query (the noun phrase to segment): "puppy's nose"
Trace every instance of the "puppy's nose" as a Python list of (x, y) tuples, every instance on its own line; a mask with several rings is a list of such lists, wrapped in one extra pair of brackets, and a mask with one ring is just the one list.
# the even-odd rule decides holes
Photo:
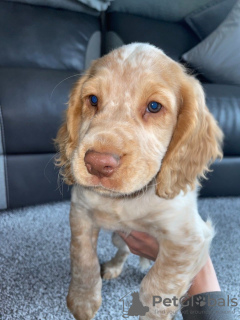
[(85, 164), (89, 173), (96, 176), (100, 177), (110, 177), (117, 168), (118, 167), (120, 162), (120, 158), (118, 155), (109, 153), (101, 153), (94, 151), (87, 151), (84, 158)]

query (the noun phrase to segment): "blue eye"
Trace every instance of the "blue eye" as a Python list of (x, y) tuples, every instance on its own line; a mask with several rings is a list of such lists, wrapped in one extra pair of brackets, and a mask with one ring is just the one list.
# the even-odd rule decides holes
[(159, 103), (155, 101), (151, 101), (148, 105), (147, 107), (147, 111), (152, 113), (156, 113), (160, 111), (162, 107), (163, 106)]
[(90, 95), (89, 97), (91, 105), (93, 106), (97, 106), (98, 100), (97, 96), (93, 95)]

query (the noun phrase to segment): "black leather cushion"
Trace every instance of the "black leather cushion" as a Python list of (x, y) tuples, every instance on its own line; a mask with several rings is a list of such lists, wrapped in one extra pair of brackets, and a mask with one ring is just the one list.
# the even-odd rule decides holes
[(189, 63), (202, 73), (213, 83), (236, 85), (240, 85), (240, 71), (238, 67), (240, 64), (240, 56), (239, 52), (240, 44), (240, 3), (238, 0), (235, 6), (221, 25), (205, 39), (195, 47), (183, 55), (183, 59)]
[(0, 102), (2, 107), (3, 119), (3, 124), (5, 140), (5, 153), (9, 154), (40, 153), (54, 152), (54, 147), (52, 139), (56, 137), (56, 133), (63, 119), (63, 111), (67, 108), (68, 95), (74, 83), (79, 78), (79, 74), (75, 77), (70, 77), (76, 73), (68, 71), (64, 71), (37, 69), (28, 69), (0, 68)]
[(211, 197), (236, 196), (240, 196), (240, 157), (224, 157), (221, 161), (217, 160), (212, 166), (211, 169), (214, 171), (207, 173), (208, 180), (202, 180), (202, 188), (200, 191), (200, 195), (203, 197)]
[(128, 13), (160, 20), (166, 21), (177, 22), (183, 19), (190, 13), (205, 4), (212, 0), (179, 0), (175, 1), (163, 0), (115, 0), (111, 2), (108, 11), (115, 12), (119, 12)]
[(212, 84), (203, 84), (206, 95), (207, 104), (210, 110), (213, 114), (217, 120), (225, 135), (224, 144), (224, 155), (231, 156), (240, 155), (240, 90), (239, 86), (226, 85)]
[(85, 67), (85, 57), (90, 37), (96, 32), (100, 30), (100, 22), (98, 17), (94, 17), (86, 14), (38, 6), (32, 6), (23, 4), (1, 1), (0, 12), (0, 41), (1, 45), (0, 56), (0, 66), (23, 67), (38, 67), (56, 69), (68, 69), (83, 70)]
[(229, 13), (233, 7), (237, 0), (217, 0), (212, 2), (211, 2), (196, 10), (186, 17), (185, 20), (195, 33), (198, 35), (200, 39), (204, 39), (209, 35), (222, 23)]
[(7, 171), (7, 195), (8, 208), (13, 208), (21, 206), (34, 205), (53, 201), (57, 201), (70, 198), (70, 190), (68, 186), (62, 185), (61, 180), (58, 181), (58, 169), (54, 167), (53, 160), (55, 154), (30, 154), (28, 155), (10, 155), (6, 157)]
[[(199, 42), (198, 38), (188, 26), (184, 23), (178, 23), (166, 22), (125, 13), (124, 13), (111, 12), (106, 14), (106, 32), (113, 32), (122, 39), (123, 43), (127, 44), (133, 42), (148, 42), (155, 45), (163, 50), (168, 55), (175, 60), (179, 60), (182, 54), (192, 48)], [(108, 43), (107, 42), (106, 47), (111, 49), (115, 46)]]
[(8, 1), (24, 3), (32, 5), (41, 6), (46, 6), (60, 9), (58, 8), (79, 12), (81, 12), (93, 15), (100, 15), (100, 13), (94, 9), (93, 9), (89, 6), (84, 4), (84, 1), (66, 0), (17, 0), (5, 0)]

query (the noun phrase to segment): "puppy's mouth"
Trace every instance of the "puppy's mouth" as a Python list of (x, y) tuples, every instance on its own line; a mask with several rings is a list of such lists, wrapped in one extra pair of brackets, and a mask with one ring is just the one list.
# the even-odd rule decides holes
[(94, 188), (97, 188), (111, 191), (115, 192), (114, 182), (115, 181), (111, 179), (111, 181), (108, 177), (96, 176), (91, 176), (90, 181), (90, 186)]
[(113, 179), (109, 179), (108, 177), (96, 176), (91, 176), (88, 185), (84, 186), (92, 190), (101, 194), (110, 195), (121, 196), (126, 193), (120, 192), (117, 181)]

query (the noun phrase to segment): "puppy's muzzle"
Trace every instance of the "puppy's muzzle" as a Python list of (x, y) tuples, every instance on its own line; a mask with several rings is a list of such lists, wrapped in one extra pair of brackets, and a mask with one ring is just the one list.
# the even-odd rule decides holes
[(84, 159), (85, 164), (88, 171), (91, 175), (94, 175), (100, 178), (107, 177), (109, 177), (116, 171), (120, 164), (120, 158), (118, 155), (109, 153), (100, 153), (93, 150), (90, 150), (86, 152)]

